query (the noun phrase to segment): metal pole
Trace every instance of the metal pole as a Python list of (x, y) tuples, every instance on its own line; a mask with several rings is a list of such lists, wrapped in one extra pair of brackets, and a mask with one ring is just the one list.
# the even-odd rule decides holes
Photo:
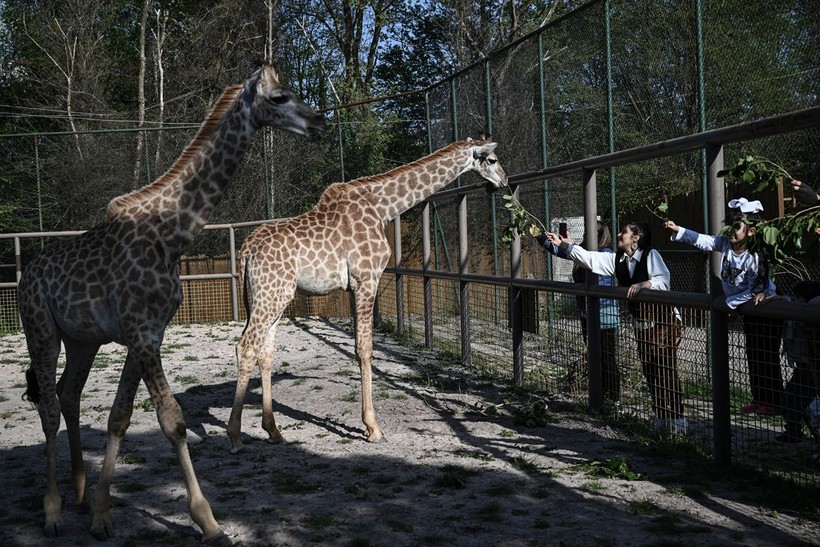
[[(493, 193), (489, 195), (489, 205), (491, 214), (493, 261), (493, 271), (494, 275), (499, 275), (498, 231), (496, 209), (496, 195)], [(487, 122), (487, 127), (488, 137), (493, 135), (492, 97), (490, 64), (488, 58), (484, 65), (485, 69), (485, 107)], [(493, 310), (494, 322), (497, 325), (499, 321), (498, 311), (501, 307), (498, 288), (494, 288), (493, 293), (495, 297), (495, 305)]]
[[(35, 160), (35, 169), (37, 193), (38, 222), (39, 230), (40, 232), (44, 232), (43, 219), (43, 214), (41, 186), (41, 174), (39, 156), (39, 136), (35, 135), (34, 138)], [(41, 250), (44, 246), (44, 242), (41, 238)]]
[(229, 240), (230, 272), (231, 270), (231, 293), (232, 315), (234, 321), (239, 321), (238, 298), (238, 283), (236, 263), (235, 234), (235, 230), (233, 226), (229, 226), (228, 230)]
[[(542, 167), (545, 168), (549, 166), (547, 121), (546, 123), (546, 99), (544, 58), (545, 54), (543, 40), (543, 32), (538, 36), (538, 50), (540, 119), (541, 141)], [(556, 306), (552, 305), (557, 297), (551, 293), (547, 293), (548, 310), (547, 335), (550, 340), (555, 336), (555, 310)], [(545, 224), (547, 228), (551, 226), (549, 180), (543, 179), (542, 186)], [(554, 262), (552, 254), (542, 252), (546, 259), (546, 280), (553, 280), (553, 270)]]
[[(606, 0), (604, 7), (605, 13), (606, 66), (607, 76), (607, 99), (609, 153), (615, 152), (614, 113), (613, 88), (612, 66), (611, 11), (611, 0)], [(618, 224), (618, 218), (616, 196), (616, 178), (615, 167), (609, 168), (610, 194), (610, 222), (611, 232), (613, 235), (619, 233)]]
[[(404, 311), (403, 288), (403, 276), (397, 271), (395, 285), (396, 311), (396, 334), (401, 337), (404, 332)], [(401, 222), (401, 217), (397, 216), (394, 220), (394, 243), (395, 265), (397, 269), (403, 268), (402, 257)]]
[[(432, 278), (426, 273), (429, 272), (432, 258), (431, 253), (431, 203), (427, 202), (423, 206), (422, 228), (423, 268), (425, 274), (423, 277), (423, 297), (424, 317), (425, 349), (432, 349), (433, 345), (433, 311), (432, 288)], [(432, 154), (432, 135), (430, 113), (430, 108), (429, 91), (425, 95), (425, 110), (427, 134), (427, 140), (428, 152)], [(437, 245), (433, 248), (437, 253)], [(434, 233), (434, 238), (438, 235)], [(436, 266), (438, 263), (436, 256)]]
[[(510, 322), (513, 356), (513, 380), (516, 387), (522, 386), (524, 381), (523, 336), (523, 316), (522, 293), (520, 288), (511, 285), (509, 289)], [(521, 278), (521, 240), (520, 235), (516, 234), (510, 246), (511, 275), (512, 279)], [(519, 189), (517, 185), (513, 191), (513, 195), (518, 201)]]
[[(600, 328), (600, 299), (589, 295), (589, 287), (598, 284), (598, 276), (590, 271), (586, 271), (586, 278), (587, 293), (586, 297), (587, 321), (587, 343), (589, 378), (589, 406), (597, 409), (602, 403), (601, 333)], [(596, 172), (592, 170), (585, 170), (583, 174), (584, 194), (584, 218), (586, 239), (585, 244), (587, 249), (598, 250), (597, 233), (597, 187)]]
[[(709, 314), (712, 361), (714, 454), (716, 461), (723, 463), (731, 463), (730, 375), (729, 368), (728, 314), (715, 306), (715, 300), (724, 298), (720, 278), (720, 253), (714, 252), (710, 256), (710, 296), (712, 300), (712, 308)], [(709, 189), (709, 222), (711, 226), (719, 225), (725, 202), (725, 194), (723, 178), (716, 175), (723, 167), (723, 145), (709, 145), (706, 149)]]
[(425, 336), (424, 337), (426, 349), (432, 349), (433, 343), (433, 332), (432, 287), (432, 278), (426, 274), (430, 271), (431, 255), (431, 226), (430, 203), (425, 203), (422, 213), (422, 244), (423, 260), (422, 267), (424, 272), (423, 281), (423, 297)]

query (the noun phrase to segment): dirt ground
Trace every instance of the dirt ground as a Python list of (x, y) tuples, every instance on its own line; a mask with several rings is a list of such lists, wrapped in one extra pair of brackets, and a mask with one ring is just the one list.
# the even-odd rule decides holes
[[(374, 444), (363, 441), (359, 405), (359, 380), (350, 325), (308, 319), (282, 322), (277, 339), (279, 367), (274, 376), (275, 413), (288, 444), (268, 444), (261, 426), (261, 388), (258, 379), (252, 381), (243, 417), (246, 450), (233, 456), (225, 430), (234, 392), (234, 346), (243, 326), (239, 323), (169, 327), (163, 349), (165, 372), (185, 412), (191, 453), (201, 486), (226, 534), (236, 543), (251, 545), (427, 546), (531, 546), (726, 545), (777, 546), (820, 544), (820, 524), (801, 515), (756, 506), (753, 482), (746, 489), (673, 456), (652, 455), (600, 421), (558, 403), (550, 403), (551, 422), (530, 427), (516, 419), (523, 409), (538, 409), (537, 401), (505, 392), (419, 350), (400, 346), (386, 336), (378, 336), (375, 351), (375, 406), (386, 441)], [(64, 497), (62, 538), (49, 541), (42, 535), (45, 464), (43, 435), (36, 411), (21, 399), (27, 362), (23, 336), (0, 335), (0, 462), (4, 503), (0, 507), (0, 545), (199, 545), (200, 533), (188, 514), (185, 489), (173, 451), (159, 429), (146, 390), (141, 386), (114, 476), (111, 516), (118, 536), (100, 543), (89, 535), (90, 516), (74, 504), (69, 485), (68, 445), (64, 430), (60, 430), (58, 472)], [(111, 344), (101, 350), (84, 393), (81, 424), (90, 482), (97, 477), (104, 449), (106, 424), (125, 350)], [(613, 479), (593, 473), (618, 468)]]

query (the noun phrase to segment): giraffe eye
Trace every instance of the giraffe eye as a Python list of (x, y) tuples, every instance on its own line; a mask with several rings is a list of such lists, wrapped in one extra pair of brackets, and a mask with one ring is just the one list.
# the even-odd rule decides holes
[(498, 160), (494, 158), (487, 158), (487, 160), (486, 160), (488, 164), (492, 165), (496, 163), (497, 163)]
[(288, 102), (289, 98), (285, 95), (277, 95), (268, 98), (268, 101), (276, 105), (282, 105)]

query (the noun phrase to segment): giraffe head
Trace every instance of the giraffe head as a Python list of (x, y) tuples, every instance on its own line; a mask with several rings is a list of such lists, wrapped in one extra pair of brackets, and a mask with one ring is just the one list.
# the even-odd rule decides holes
[(503, 187), (508, 187), (508, 181), (507, 176), (494, 151), (497, 146), (497, 142), (481, 141), (471, 141), (475, 143), (471, 150), (470, 163), (463, 172), (474, 171), (487, 181), (486, 189), (488, 193)]
[(281, 84), (277, 73), (271, 65), (265, 64), (254, 73), (246, 84), (243, 93), (252, 113), (254, 126), (258, 128), (266, 125), (315, 139), (321, 137), (327, 129), (324, 117), (302, 101), (297, 95)]

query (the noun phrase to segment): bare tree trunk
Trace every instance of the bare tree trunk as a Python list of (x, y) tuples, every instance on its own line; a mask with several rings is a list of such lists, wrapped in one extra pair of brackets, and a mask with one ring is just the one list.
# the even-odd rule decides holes
[[(139, 56), (140, 60), (138, 82), (138, 127), (143, 130), (145, 121), (145, 78), (146, 58), (145, 49), (146, 37), (147, 17), (150, 0), (144, 0), (140, 28), (140, 35)], [(137, 142), (135, 156), (135, 162), (133, 182), (133, 188), (139, 188), (139, 184), (143, 153), (145, 146), (145, 131), (137, 131)]]
[(62, 75), (66, 83), (65, 97), (67, 118), (74, 138), (76, 150), (81, 161), (85, 158), (82, 150), (77, 128), (75, 123), (72, 100), (73, 94), (73, 79), (77, 56), (77, 36), (72, 39), (66, 34), (57, 18), (55, 17), (50, 22), (53, 26), (54, 34), (60, 36), (63, 53), (65, 57), (65, 66), (61, 65), (57, 58), (45, 47), (36, 40), (33, 35), (28, 32), (26, 19), (23, 18), (24, 31), (26, 35), (39, 50), (44, 53)]
[[(158, 127), (162, 127), (164, 120), (165, 101), (164, 100), (164, 66), (163, 62), (164, 52), (164, 44), (166, 37), (166, 28), (168, 20), (168, 13), (164, 8), (164, 3), (162, 3), (160, 9), (156, 11), (156, 26), (155, 39), (156, 51), (155, 55), (156, 75), (156, 84), (158, 99)], [(159, 164), (161, 158), (162, 140), (163, 132), (157, 130), (157, 138), (154, 162), (155, 167)]]
[[(265, 187), (267, 199), (266, 208), (266, 214), (268, 218), (275, 218), (276, 194), (271, 157), (271, 153), (274, 148), (273, 143), (273, 132), (268, 128), (264, 131), (263, 148), (263, 155), (265, 174)], [(274, 11), (280, 0), (264, 0), (268, 11), (267, 32), (265, 47), (265, 62), (273, 63), (275, 45), (274, 38)]]

